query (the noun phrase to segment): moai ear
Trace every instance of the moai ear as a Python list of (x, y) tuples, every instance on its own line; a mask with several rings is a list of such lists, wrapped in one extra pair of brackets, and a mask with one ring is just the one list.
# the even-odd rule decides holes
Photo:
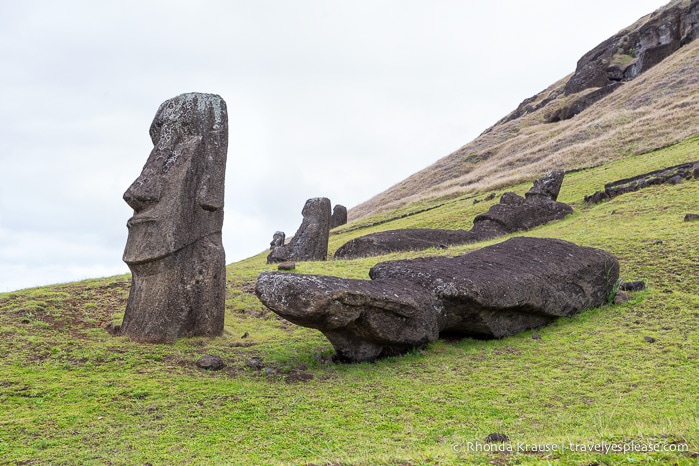
[[(224, 186), (228, 139), (227, 124), (215, 124), (212, 130), (204, 141), (205, 171), (200, 184), (197, 195), (197, 202), (204, 210), (213, 211), (223, 208), (224, 202)], [(221, 101), (221, 108), (217, 109), (221, 114), (211, 119), (216, 122), (220, 120), (227, 121), (227, 114), (225, 102)], [(210, 112), (215, 112), (214, 108), (210, 108)]]
[(225, 171), (226, 148), (214, 147), (210, 147), (213, 145), (219, 145), (215, 142), (220, 142), (219, 138), (212, 137), (212, 144), (207, 144), (205, 148), (206, 166), (204, 175), (201, 180), (197, 195), (197, 201), (200, 207), (208, 211), (215, 211), (222, 208), (224, 204), (224, 183)]

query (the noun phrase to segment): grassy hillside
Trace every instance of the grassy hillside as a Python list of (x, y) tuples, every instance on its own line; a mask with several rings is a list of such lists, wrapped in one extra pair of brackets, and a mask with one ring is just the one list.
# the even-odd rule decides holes
[(694, 41), (679, 50), (665, 60), (570, 119), (553, 123), (546, 122), (549, 115), (595, 89), (586, 90), (578, 94), (566, 95), (562, 91), (571, 76), (564, 78), (532, 98), (529, 104), (534, 107), (548, 99), (553, 99), (541, 108), (511, 120), (504, 119), (487, 130), (476, 139), (392, 187), (350, 210), (350, 219), (357, 219), (373, 215), (378, 212), (432, 199), (457, 196), (499, 187), (531, 179), (553, 168), (575, 169), (591, 167), (676, 143), (699, 131), (699, 72), (699, 41)]
[[(128, 275), (0, 294), (0, 464), (401, 464), (696, 464), (699, 459), (699, 268), (699, 222), (682, 222), (686, 212), (699, 212), (699, 181), (650, 188), (586, 208), (581, 199), (613, 180), (699, 158), (699, 137), (693, 137), (675, 146), (568, 174), (559, 199), (574, 205), (575, 213), (562, 221), (529, 231), (527, 235), (555, 237), (609, 250), (619, 257), (626, 280), (645, 279), (649, 289), (632, 295), (631, 302), (588, 311), (536, 331), (496, 341), (456, 340), (440, 341), (407, 355), (370, 364), (342, 365), (331, 363), (332, 348), (319, 332), (285, 323), (261, 305), (252, 291), (259, 271), (270, 270), (262, 255), (230, 265), (225, 335), (215, 339), (184, 339), (173, 345), (140, 345), (109, 334), (103, 327), (119, 322), (128, 296)], [(498, 199), (473, 205), (473, 195), (410, 205), (344, 226), (331, 236), (331, 252), (352, 237), (380, 229), (421, 227), (470, 228), (471, 219)], [(365, 278), (372, 264), (390, 258), (462, 253), (488, 243), (361, 260), (299, 263), (298, 272)], [(593, 452), (583, 446), (604, 443), (644, 449), (650, 444), (670, 450), (686, 444), (689, 452)], [(514, 452), (469, 451), (493, 432), (508, 434)], [(202, 354), (218, 354), (226, 361), (225, 370), (205, 373), (194, 365)], [(533, 451), (537, 446), (556, 445), (556, 451)], [(529, 182), (511, 187), (521, 194), (530, 186)], [(260, 358), (263, 369), (252, 367), (251, 358)], [(479, 200), (490, 192), (473, 193)]]

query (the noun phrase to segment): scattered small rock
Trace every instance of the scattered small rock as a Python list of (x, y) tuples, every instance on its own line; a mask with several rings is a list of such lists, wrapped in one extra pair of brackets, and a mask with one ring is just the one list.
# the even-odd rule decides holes
[(699, 214), (695, 214), (689, 213), (685, 215), (684, 220), (686, 222), (699, 220)]
[(533, 333), (535, 334), (532, 334), (532, 339), (539, 340), (541, 340), (541, 335), (537, 333)]
[(499, 433), (491, 433), (485, 438), (485, 442), (488, 443), (503, 443), (508, 442), (510, 441), (509, 437), (505, 434)]
[(265, 368), (264, 371), (265, 375), (270, 375), (274, 374), (274, 370), (271, 368)]
[(225, 365), (221, 357), (216, 355), (205, 355), (199, 359), (196, 363), (197, 367), (205, 370), (209, 370), (216, 371), (222, 369)]
[(661, 240), (656, 240), (651, 243), (653, 245), (658, 245), (663, 244), (663, 241)]
[(649, 343), (654, 343), (656, 341), (655, 338), (648, 336), (644, 336), (644, 340)]
[(241, 339), (245, 339), (249, 337), (249, 333), (247, 332), (245, 332), (241, 337)]
[(288, 271), (295, 270), (296, 266), (296, 262), (283, 262), (278, 265), (278, 270), (283, 271)]
[(622, 290), (619, 290), (616, 294), (614, 298), (614, 304), (623, 304), (629, 301), (629, 296), (627, 292)]
[(618, 290), (633, 292), (644, 290), (646, 287), (645, 282), (641, 280), (638, 281), (622, 282)]
[(264, 366), (262, 361), (261, 358), (257, 357), (252, 357), (247, 359), (246, 364), (248, 367), (257, 370), (261, 370)]
[[(120, 325), (116, 325), (116, 326), (111, 322), (108, 323), (102, 326), (110, 335), (114, 336), (118, 336), (120, 333)], [(21, 323), (29, 323), (30, 321), (26, 317), (21, 320)]]

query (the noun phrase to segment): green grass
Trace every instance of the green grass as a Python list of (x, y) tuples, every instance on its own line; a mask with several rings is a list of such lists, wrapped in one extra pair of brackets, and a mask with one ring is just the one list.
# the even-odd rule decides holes
[[(227, 324), (222, 337), (183, 339), (172, 345), (138, 345), (104, 330), (121, 319), (128, 294), (128, 275), (0, 294), (0, 464), (321, 464), (384, 465), (441, 464), (697, 464), (699, 455), (699, 307), (699, 222), (682, 222), (686, 212), (699, 212), (699, 181), (648, 188), (587, 208), (581, 199), (611, 181), (698, 158), (698, 137), (672, 147), (567, 175), (560, 199), (573, 205), (576, 212), (564, 220), (530, 231), (526, 235), (555, 237), (612, 251), (619, 257), (625, 280), (645, 279), (649, 289), (631, 295), (631, 302), (591, 310), (535, 331), (542, 338), (532, 339), (533, 331), (496, 341), (456, 340), (439, 341), (419, 351), (370, 364), (342, 365), (331, 363), (332, 347), (319, 332), (287, 323), (262, 306), (253, 294), (257, 274), (274, 268), (265, 264), (264, 254), (228, 266)], [(419, 227), (470, 228), (472, 218), (497, 200), (473, 204), (473, 197), (461, 198), (419, 206), (380, 218), (394, 220), (370, 227), (371, 219), (345, 227), (331, 237), (331, 252), (352, 237), (381, 229)], [(466, 252), (503, 239), (487, 243), (350, 261), (298, 263), (297, 271), (366, 279), (370, 266), (385, 259)], [(571, 450), (570, 445), (609, 444), (632, 446), (651, 445), (688, 445), (689, 452), (602, 452)], [(508, 434), (513, 452), (469, 451), (469, 446), (483, 450), (483, 438), (493, 432)], [(220, 372), (198, 370), (195, 361), (204, 354), (220, 354), (227, 366)], [(565, 445), (564, 451), (516, 451), (519, 445)], [(261, 358), (263, 370), (250, 367), (249, 358)], [(529, 183), (510, 188), (523, 194)]]

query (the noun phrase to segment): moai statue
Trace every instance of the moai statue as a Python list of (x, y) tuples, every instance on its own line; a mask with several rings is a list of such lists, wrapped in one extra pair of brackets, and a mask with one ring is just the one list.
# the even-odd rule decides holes
[(285, 243), (285, 233), (282, 231), (276, 231), (273, 236), (273, 240), (270, 243), (270, 250), (272, 250), (276, 247), (283, 246)]
[(288, 244), (274, 247), (267, 258), (267, 264), (291, 261), (326, 261), (327, 255), (331, 215), (331, 204), (329, 198), (312, 198), (307, 200), (302, 211), (303, 219), (299, 228)]
[(134, 210), (134, 215), (127, 221), (128, 237), (123, 257), (132, 272), (132, 282), (121, 332), (137, 342), (170, 343), (181, 337), (220, 335), (223, 331), (225, 298), (225, 255), (222, 243), (224, 184), (228, 137), (228, 121), (226, 103), (219, 95), (188, 92), (166, 101), (159, 108), (149, 130), (154, 147), (140, 175), (124, 194), (124, 199)]
[(346, 224), (348, 219), (348, 215), (347, 208), (342, 205), (338, 204), (334, 206), (331, 218), (331, 229), (335, 228), (342, 225)]

